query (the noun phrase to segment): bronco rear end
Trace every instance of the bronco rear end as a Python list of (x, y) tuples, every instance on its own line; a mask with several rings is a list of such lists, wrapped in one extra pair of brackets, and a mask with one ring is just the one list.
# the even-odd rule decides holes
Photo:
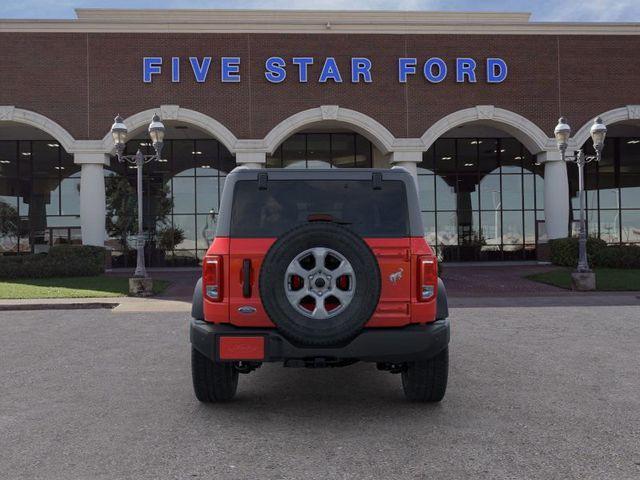
[(438, 401), (443, 398), (447, 384), (449, 329), (446, 294), (437, 274), (437, 258), (425, 240), (414, 179), (403, 169), (259, 170), (237, 169), (226, 178), (215, 238), (203, 261), (203, 275), (195, 289), (191, 328), (193, 382), (197, 398), (204, 402), (230, 400), (236, 392), (239, 373), (249, 373), (265, 362), (280, 362), (289, 367), (339, 367), (362, 361), (375, 363), (379, 369), (401, 374), (405, 394), (411, 400)]

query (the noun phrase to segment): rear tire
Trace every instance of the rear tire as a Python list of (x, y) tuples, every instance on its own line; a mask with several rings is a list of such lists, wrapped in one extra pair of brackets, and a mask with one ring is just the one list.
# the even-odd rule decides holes
[(409, 363), (406, 369), (402, 374), (402, 383), (405, 395), (408, 400), (415, 402), (438, 402), (442, 400), (445, 394), (448, 380), (448, 346), (436, 356), (428, 360)]
[(237, 389), (238, 379), (238, 372), (233, 363), (215, 362), (206, 357), (194, 348), (192, 348), (191, 362), (193, 385), (196, 398), (202, 403), (223, 402), (231, 400), (235, 395)]

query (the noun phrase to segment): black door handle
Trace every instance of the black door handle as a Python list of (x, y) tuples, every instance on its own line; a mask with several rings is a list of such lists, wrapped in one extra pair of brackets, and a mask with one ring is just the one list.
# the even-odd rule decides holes
[(251, 298), (251, 285), (250, 281), (251, 273), (251, 259), (244, 259), (243, 262), (242, 272), (243, 284), (243, 298)]

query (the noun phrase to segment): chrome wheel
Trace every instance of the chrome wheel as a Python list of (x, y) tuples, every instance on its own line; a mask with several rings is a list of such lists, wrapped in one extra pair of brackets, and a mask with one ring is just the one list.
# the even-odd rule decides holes
[(356, 283), (354, 271), (350, 263), (343, 255), (332, 249), (320, 247), (315, 247), (304, 251), (295, 257), (287, 267), (284, 279), (286, 298), (295, 309), (306, 317), (317, 319), (325, 319), (333, 317), (343, 311), (351, 302), (354, 296)]

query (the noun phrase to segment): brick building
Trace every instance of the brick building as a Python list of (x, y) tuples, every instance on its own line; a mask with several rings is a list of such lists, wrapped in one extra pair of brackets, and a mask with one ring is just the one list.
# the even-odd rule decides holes
[[(357, 12), (182, 10), (77, 10), (77, 20), (0, 20), (0, 203), (4, 226), (0, 231), (0, 253), (42, 251), (57, 243), (105, 244), (113, 250), (115, 265), (127, 265), (121, 240), (105, 226), (105, 215), (118, 178), (134, 182), (136, 170), (116, 161), (109, 129), (116, 114), (123, 115), (130, 132), (129, 150), (149, 149), (146, 128), (154, 112), (159, 114), (168, 129), (162, 161), (144, 167), (146, 229), (150, 232), (150, 263), (197, 264), (214, 233), (219, 196), (226, 174), (235, 167), (405, 167), (413, 173), (419, 185), (426, 236), (450, 260), (535, 259), (540, 243), (574, 232), (578, 206), (576, 166), (562, 162), (552, 135), (559, 116), (567, 117), (574, 130), (570, 149), (591, 148), (588, 129), (596, 116), (601, 116), (609, 130), (601, 163), (588, 165), (586, 177), (589, 232), (611, 243), (640, 243), (640, 65), (634, 57), (640, 48), (640, 24), (570, 24), (529, 22), (529, 14), (507, 13)], [(158, 254), (160, 235), (173, 227), (184, 232), (184, 241)], [(168, 210), (159, 207), (163, 195), (170, 199)]]

